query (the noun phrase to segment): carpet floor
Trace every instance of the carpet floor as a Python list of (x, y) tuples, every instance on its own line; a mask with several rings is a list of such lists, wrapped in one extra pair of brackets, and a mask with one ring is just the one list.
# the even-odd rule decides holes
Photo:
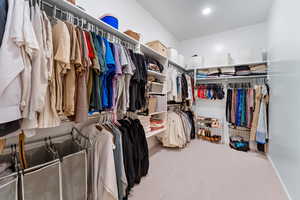
[(287, 197), (279, 180), (270, 162), (265, 156), (255, 153), (248, 153), (235, 151), (223, 145), (212, 144), (204, 141), (196, 140), (184, 149), (180, 150), (162, 149), (150, 158), (150, 168), (148, 176), (142, 179), (141, 184), (135, 187), (129, 199), (132, 200), (287, 200)]

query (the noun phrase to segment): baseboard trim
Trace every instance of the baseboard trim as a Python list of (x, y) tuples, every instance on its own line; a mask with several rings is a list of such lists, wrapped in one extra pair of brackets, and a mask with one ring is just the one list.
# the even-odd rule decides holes
[(268, 153), (267, 156), (267, 157), (271, 164), (281, 184), (282, 185), (285, 192), (289, 200), (293, 200), (292, 199), (285, 184), (282, 179), (279, 172), (274, 163), (272, 159), (269, 155)]

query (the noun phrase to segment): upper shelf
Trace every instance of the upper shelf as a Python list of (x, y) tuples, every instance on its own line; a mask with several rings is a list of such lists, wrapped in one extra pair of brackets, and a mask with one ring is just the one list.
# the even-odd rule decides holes
[(158, 60), (158, 61), (162, 61), (163, 59), (163, 61), (167, 60), (167, 57), (164, 56), (159, 53), (146, 45), (147, 44), (140, 44), (140, 51), (146, 55)]
[(168, 62), (170, 64), (173, 66), (174, 66), (184, 71), (186, 71), (186, 68), (173, 61), (169, 59)]
[(212, 81), (221, 80), (227, 80), (242, 79), (248, 79), (263, 78), (268, 78), (268, 75), (252, 75), (248, 76), (236, 76), (220, 77), (216, 77), (200, 78), (195, 79), (198, 81), (207, 81), (214, 80)]
[(64, 0), (44, 0), (44, 1), (57, 6), (57, 7), (62, 9), (62, 10), (70, 12), (76, 15), (81, 18), (85, 19), (89, 22), (110, 33), (120, 38), (121, 39), (136, 45), (136, 44), (140, 43), (138, 41), (128, 36), (120, 31), (109, 25), (103, 22), (89, 14), (83, 10), (72, 4)]
[(193, 68), (188, 69), (188, 71), (190, 71), (200, 69), (218, 68), (225, 67), (229, 67), (242, 66), (257, 65), (262, 64), (266, 64), (269, 62), (265, 61), (257, 61), (255, 62), (243, 63), (239, 63), (227, 65), (219, 65), (205, 66), (201, 67)]

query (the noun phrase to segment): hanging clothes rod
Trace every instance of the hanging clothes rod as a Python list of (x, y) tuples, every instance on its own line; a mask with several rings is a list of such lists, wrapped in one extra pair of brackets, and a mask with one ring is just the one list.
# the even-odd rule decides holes
[(217, 84), (220, 83), (235, 83), (252, 82), (252, 83), (259, 82), (265, 82), (265, 84), (268, 80), (268, 75), (256, 75), (254, 76), (239, 76), (225, 77), (207, 78), (198, 78), (196, 81), (197, 85), (205, 83), (213, 83)]
[[(25, 142), (25, 146), (31, 145), (34, 144), (45, 143), (45, 139), (50, 139), (52, 141), (59, 140), (57, 139), (71, 138), (75, 132), (77, 134), (82, 138), (83, 138), (88, 141), (90, 141), (90, 139), (86, 136), (81, 133), (76, 127), (73, 127), (70, 133), (65, 133), (53, 136), (41, 137), (37, 139), (33, 140), (32, 140)], [(8, 153), (12, 146), (13, 145), (19, 146), (17, 145), (19, 144), (9, 144), (8, 146), (7, 144), (4, 150), (4, 153)]]
[[(139, 42), (105, 23), (93, 17), (81, 9), (70, 3), (66, 1), (58, 0), (44, 0), (40, 1), (40, 2), (42, 10), (44, 6), (46, 6), (52, 9), (53, 13), (60, 12), (60, 17), (64, 15), (76, 20), (77, 23), (80, 23), (80, 27), (88, 29), (95, 32), (98, 30), (103, 33), (107, 39), (108, 39), (114, 42), (121, 43), (125, 44), (133, 49), (135, 48), (135, 47)], [(79, 24), (74, 24), (77, 25)]]

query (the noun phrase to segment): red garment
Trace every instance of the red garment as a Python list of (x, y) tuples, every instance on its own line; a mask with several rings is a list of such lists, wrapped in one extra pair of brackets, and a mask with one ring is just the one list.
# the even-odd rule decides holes
[(198, 98), (201, 98), (201, 88), (202, 87), (198, 86), (197, 94)]
[(88, 55), (91, 60), (95, 58), (95, 53), (91, 43), (91, 40), (89, 32), (84, 32), (84, 35), (85, 33), (88, 49)]
[(206, 87), (207, 86), (203, 85), (201, 86), (200, 87), (200, 98), (202, 99), (206, 99)]

